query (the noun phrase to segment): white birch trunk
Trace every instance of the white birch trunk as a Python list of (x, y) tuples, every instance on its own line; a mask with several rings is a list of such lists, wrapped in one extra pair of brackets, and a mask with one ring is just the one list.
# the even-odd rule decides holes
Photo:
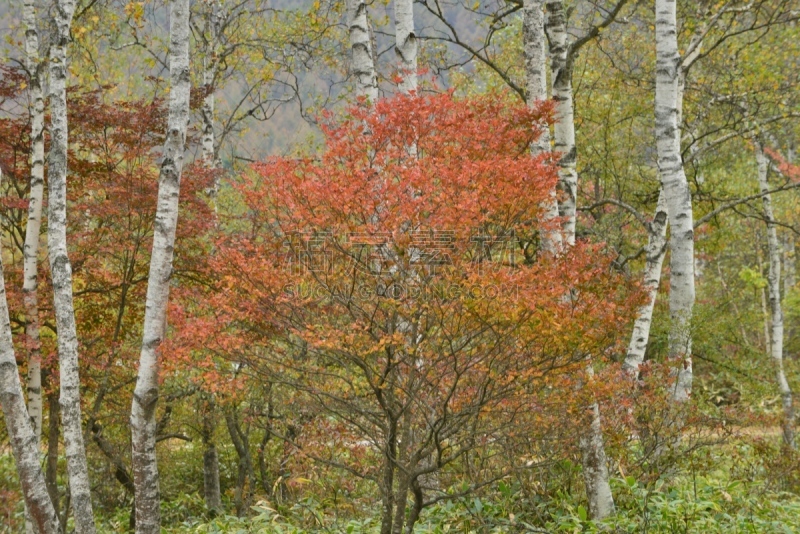
[[(569, 55), (566, 15), (563, 2), (549, 0), (546, 4), (547, 16), (544, 28), (549, 41), (552, 93), (556, 105), (554, 131), (555, 151), (560, 154), (558, 189), (562, 192), (558, 201), (558, 211), (562, 219), (562, 238), (566, 247), (575, 246), (577, 181), (574, 112), (572, 88), (572, 59)], [(591, 422), (580, 439), (583, 472), (591, 518), (602, 519), (613, 513), (614, 503), (609, 480), (607, 458), (604, 447), (599, 404), (594, 401), (589, 408), (591, 412)], [(594, 373), (590, 359), (586, 368), (590, 378)]]
[(55, 534), (61, 532), (60, 524), (48, 492), (44, 476), (39, 462), (39, 440), (34, 429), (23, 394), (14, 352), (3, 273), (2, 254), (0, 254), (0, 401), (23, 495), (27, 519), (33, 522), (25, 528), (36, 528), (40, 534)]
[(408, 94), (417, 90), (417, 59), (418, 45), (415, 31), (413, 11), (413, 0), (395, 0), (394, 4), (395, 16), (396, 52), (400, 77), (399, 89), (401, 93)]
[(555, 151), (560, 154), (559, 165), (559, 178), (558, 187), (561, 192), (559, 200), (559, 212), (562, 217), (563, 238), (567, 246), (575, 245), (577, 180), (573, 93), (572, 88), (572, 60), (569, 55), (566, 14), (562, 0), (546, 3), (547, 17), (545, 28), (550, 46), (552, 96), (556, 104), (554, 130)]
[[(609, 482), (608, 461), (604, 445), (599, 404), (595, 402), (588, 408), (591, 412), (591, 420), (588, 431), (581, 436), (580, 443), (582, 458), (583, 477), (586, 487), (590, 516), (595, 519), (602, 520), (613, 513), (615, 507), (612, 493)], [(594, 373), (590, 363), (588, 370), (590, 378)]]
[[(525, 60), (527, 95), (528, 104), (532, 106), (547, 99), (547, 87), (544, 19), (543, 0), (525, 0), (523, 10), (523, 44)], [(554, 189), (543, 206), (543, 221), (547, 229), (542, 236), (542, 246), (545, 252), (554, 255), (562, 251), (563, 241), (560, 231), (556, 222), (559, 217), (556, 190)], [(549, 129), (545, 128), (541, 135), (531, 147), (531, 151), (534, 156), (550, 150), (550, 134)]]
[(189, 51), (189, 0), (173, 0), (170, 6), (170, 48), (169, 52), (170, 88), (168, 127), (160, 173), (152, 252), (149, 273), (140, 362), (131, 410), (132, 448), (132, 467), (136, 493), (135, 508), (136, 534), (159, 534), (160, 528), (159, 478), (156, 457), (156, 421), (155, 412), (158, 395), (159, 363), (157, 350), (164, 337), (178, 212), (179, 192), (189, 114), (190, 80)]
[(36, 24), (35, 1), (25, 0), (23, 8), (23, 20), (26, 27), (26, 67), (30, 75), (30, 90), (32, 105), (30, 110), (31, 126), (31, 168), (29, 204), (24, 249), (23, 297), (26, 320), (26, 336), (28, 340), (28, 410), (38, 443), (41, 439), (42, 425), (42, 406), (41, 355), (39, 331), (39, 314), (37, 290), (38, 284), (38, 260), (43, 199), (44, 177), (44, 112), (45, 106), (42, 85), (42, 74), (39, 53), (39, 42)]
[[(222, 13), (222, 7), (219, 0), (209, 0), (206, 9), (206, 28), (209, 34), (203, 59), (203, 86), (205, 94), (202, 109), (203, 128), (202, 133), (202, 159), (207, 168), (218, 168), (216, 141), (214, 127), (215, 95), (215, 81), (218, 65), (218, 56), (219, 36)], [(205, 448), (203, 467), (204, 479), (203, 492), (206, 508), (213, 517), (223, 512), (221, 498), (218, 454), (213, 441), (213, 415), (214, 405), (212, 401), (203, 415), (203, 443)], [(217, 199), (220, 185), (218, 175), (215, 175), (213, 185), (210, 193), (214, 211), (217, 212)]]
[(374, 59), (373, 46), (370, 36), (370, 24), (368, 19), (367, 6), (365, 0), (348, 0), (348, 14), (349, 36), (351, 49), (352, 73), (356, 76), (356, 95), (366, 99), (368, 105), (374, 104), (378, 98), (378, 91), (377, 74)]
[(677, 43), (675, 0), (656, 0), (656, 81), (655, 114), (658, 168), (669, 216), (670, 234), (670, 316), (669, 353), (671, 358), (680, 362), (673, 394), (675, 400), (681, 402), (688, 400), (692, 387), (691, 320), (695, 296), (694, 277), (694, 240), (691, 195), (681, 159), (679, 119), (680, 115), (680, 59)]
[[(203, 86), (205, 94), (201, 111), (203, 124), (202, 135), (202, 158), (207, 167), (216, 167), (216, 153), (214, 123), (215, 100), (214, 85), (218, 63), (218, 39), (221, 7), (218, 0), (212, 0), (208, 2), (206, 16), (206, 23), (209, 36), (203, 59)], [(218, 185), (215, 180), (214, 193), (217, 193)]]
[(661, 277), (663, 262), (666, 252), (666, 240), (668, 217), (664, 192), (660, 189), (655, 213), (648, 232), (648, 242), (645, 249), (646, 257), (646, 263), (643, 278), (648, 300), (638, 311), (623, 367), (632, 377), (637, 377), (639, 369), (644, 360), (646, 349), (648, 344), (653, 312)]
[[(27, 381), (28, 413), (32, 423), (38, 449), (41, 440), (43, 403), (42, 396), (41, 352), (39, 331), (38, 284), (38, 261), (44, 185), (44, 114), (45, 106), (42, 85), (42, 65), (39, 55), (39, 43), (34, 0), (25, 0), (23, 4), (23, 19), (26, 29), (25, 40), (26, 68), (29, 74), (29, 87), (32, 103), (29, 111), (31, 122), (31, 153), (30, 162), (31, 170), (28, 215), (23, 254), (24, 258), (23, 271), (23, 302), (26, 320), (25, 333), (27, 338), (28, 374)], [(35, 533), (34, 524), (26, 507), (26, 517), (25, 528), (27, 533)]]
[[(567, 20), (563, 1), (547, 2), (547, 20), (543, 25), (550, 44), (550, 65), (553, 99), (556, 104), (553, 132), (555, 151), (559, 153), (558, 188), (562, 193), (558, 201), (558, 213), (562, 217), (561, 238), (566, 246), (574, 246), (577, 215), (578, 174), (576, 169), (577, 153), (575, 142), (575, 110), (572, 95), (572, 59), (569, 55), (569, 45), (567, 33)], [(595, 401), (589, 408), (591, 412), (591, 423), (580, 441), (586, 495), (589, 501), (589, 512), (594, 519), (603, 519), (614, 512), (614, 502), (608, 476), (608, 460), (603, 442), (603, 432), (600, 416), (600, 406)], [(590, 378), (595, 373), (590, 360), (587, 369)]]
[(75, 0), (58, 0), (53, 9), (56, 31), (50, 48), (49, 79), (50, 88), (49, 95), (51, 118), (48, 186), (49, 190), (47, 239), (54, 295), (60, 374), (60, 401), (70, 492), (76, 531), (80, 534), (94, 534), (95, 530), (91, 497), (91, 491), (83, 437), (81, 416), (78, 347), (72, 292), (72, 272), (67, 250), (66, 222), (67, 196), (67, 166), (68, 132), (66, 91), (67, 65), (67, 48), (70, 38), (70, 28), (75, 7)]
[(756, 157), (758, 165), (758, 180), (767, 227), (767, 237), (769, 256), (768, 286), (769, 290), (769, 307), (771, 322), (771, 332), (769, 348), (775, 371), (784, 412), (783, 437), (784, 443), (790, 447), (795, 448), (794, 414), (792, 392), (784, 371), (783, 358), (784, 325), (781, 301), (781, 250), (777, 235), (777, 229), (769, 192), (768, 175), (769, 162), (760, 145), (756, 142)]

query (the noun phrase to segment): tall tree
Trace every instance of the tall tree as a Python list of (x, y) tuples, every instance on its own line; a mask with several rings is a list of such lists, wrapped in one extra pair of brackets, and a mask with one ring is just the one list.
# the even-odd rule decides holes
[[(567, 14), (563, 1), (550, 1), (546, 3), (547, 16), (545, 30), (549, 41), (552, 93), (555, 106), (554, 138), (556, 151), (559, 155), (559, 212), (562, 217), (562, 234), (566, 246), (574, 246), (576, 241), (578, 177), (577, 170), (577, 149), (575, 139), (575, 117), (572, 82), (574, 61), (581, 48), (597, 36), (600, 30), (612, 24), (628, 0), (618, 0), (598, 25), (592, 27), (578, 39), (570, 40), (567, 30)], [(590, 512), (593, 518), (601, 519), (611, 514), (615, 508), (611, 491), (608, 470), (608, 462), (603, 441), (599, 404), (595, 402), (590, 405), (591, 422), (580, 440), (584, 475)], [(591, 361), (588, 367), (589, 377), (594, 375)]]
[[(546, 45), (544, 6), (542, 0), (525, 0), (523, 10), (523, 43), (525, 63), (526, 87), (527, 102), (529, 106), (535, 106), (547, 100)], [(543, 205), (543, 216), (545, 221), (542, 246), (550, 254), (556, 254), (561, 250), (563, 243), (562, 235), (558, 226), (558, 204), (555, 188)], [(550, 134), (549, 129), (544, 129), (541, 134), (534, 142), (530, 148), (534, 156), (550, 150)]]
[(653, 312), (661, 278), (663, 262), (666, 253), (668, 216), (663, 189), (660, 188), (655, 214), (647, 226), (648, 234), (648, 240), (645, 247), (646, 263), (643, 275), (644, 287), (647, 293), (647, 302), (638, 310), (623, 366), (627, 372), (636, 378), (640, 367), (643, 362), (648, 343)]
[(357, 97), (366, 99), (370, 104), (374, 104), (378, 98), (378, 90), (377, 73), (375, 63), (375, 53), (371, 36), (371, 29), (368, 16), (367, 3), (363, 0), (348, 0), (347, 11), (348, 16), (349, 36), (351, 51), (351, 72), (355, 77)]
[[(222, 12), (223, 8), (219, 0), (208, 0), (203, 11), (205, 31), (200, 33), (203, 39), (203, 85), (204, 97), (201, 111), (202, 119), (202, 158), (205, 165), (212, 169), (217, 168), (217, 148), (214, 119), (215, 109), (215, 94), (217, 74), (219, 63), (219, 38), (223, 16)], [(202, 439), (205, 446), (203, 468), (203, 493), (206, 507), (212, 515), (222, 512), (222, 505), (220, 487), (219, 458), (214, 440), (216, 405), (212, 395), (201, 395)], [(215, 173), (213, 186), (211, 190), (211, 200), (216, 211), (219, 188), (219, 176)]]
[(133, 478), (136, 491), (135, 510), (137, 534), (157, 534), (160, 530), (159, 479), (155, 447), (157, 427), (155, 412), (159, 389), (159, 358), (158, 349), (165, 335), (170, 282), (172, 275), (173, 252), (177, 225), (180, 184), (189, 115), (190, 82), (189, 45), (189, 0), (174, 0), (170, 6), (170, 49), (169, 53), (170, 91), (167, 131), (159, 177), (158, 197), (147, 291), (142, 344), (138, 374), (131, 407), (132, 451)]
[(68, 71), (67, 64), (67, 48), (71, 38), (70, 32), (75, 6), (74, 0), (58, 0), (53, 11), (56, 32), (50, 47), (49, 70), (49, 97), (51, 117), (48, 188), (48, 247), (53, 289), (57, 331), (60, 375), (60, 402), (71, 499), (76, 531), (80, 534), (93, 534), (95, 530), (89, 476), (83, 437), (81, 415), (78, 346), (73, 299), (72, 270), (67, 251), (67, 170), (68, 130), (66, 84)]
[(770, 327), (768, 339), (769, 343), (768, 349), (772, 359), (784, 411), (783, 434), (784, 443), (790, 447), (795, 448), (795, 422), (792, 393), (784, 368), (783, 356), (784, 344), (784, 323), (781, 299), (781, 248), (778, 240), (776, 219), (774, 214), (768, 179), (769, 159), (764, 153), (763, 148), (759, 140), (755, 140), (755, 153), (757, 164), (757, 173), (759, 189), (762, 194), (763, 215), (766, 221), (769, 262), (768, 279), (769, 299), (769, 320)]
[(31, 423), (22, 390), (13, 345), (3, 271), (2, 260), (0, 256), (0, 402), (22, 490), (27, 512), (41, 534), (57, 534), (61, 532), (61, 527), (50, 497), (40, 465), (38, 438)]
[(695, 296), (694, 265), (694, 236), (691, 194), (683, 166), (679, 120), (681, 99), (680, 77), (681, 60), (678, 49), (676, 4), (675, 0), (656, 0), (656, 62), (655, 115), (658, 169), (669, 216), (670, 231), (670, 317), (669, 356), (680, 363), (672, 397), (678, 401), (688, 401), (692, 385), (691, 319)]
[(24, 249), (24, 275), (23, 290), (26, 321), (26, 332), (28, 352), (28, 411), (34, 426), (34, 434), (40, 441), (42, 429), (42, 404), (41, 353), (39, 333), (39, 311), (37, 291), (38, 283), (38, 261), (44, 185), (44, 112), (45, 106), (42, 86), (43, 66), (39, 57), (39, 43), (34, 0), (25, 0), (23, 10), (23, 18), (26, 29), (25, 51), (32, 104), (29, 111), (31, 122), (30, 192)]
[(395, 28), (396, 40), (395, 49), (398, 61), (400, 80), (399, 91), (406, 94), (416, 90), (418, 82), (417, 77), (417, 58), (418, 46), (414, 23), (413, 0), (396, 0), (394, 4), (395, 16)]

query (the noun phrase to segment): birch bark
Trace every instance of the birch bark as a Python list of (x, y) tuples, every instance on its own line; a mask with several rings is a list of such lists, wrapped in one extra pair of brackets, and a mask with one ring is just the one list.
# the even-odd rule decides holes
[[(215, 96), (215, 81), (218, 65), (218, 51), (222, 9), (219, 0), (208, 0), (205, 13), (205, 22), (208, 35), (203, 56), (203, 80), (204, 98), (201, 112), (203, 125), (202, 136), (202, 158), (205, 165), (210, 168), (218, 167), (216, 140), (214, 126)], [(222, 511), (220, 488), (218, 455), (213, 439), (215, 423), (215, 405), (212, 399), (207, 402), (203, 399), (202, 422), (202, 436), (205, 449), (203, 467), (204, 478), (203, 492), (206, 508), (214, 516)], [(210, 192), (211, 200), (216, 213), (219, 188), (219, 177), (215, 174), (213, 186)]]
[(75, 7), (75, 0), (57, 0), (53, 10), (56, 31), (50, 48), (49, 71), (49, 98), (51, 115), (48, 187), (49, 191), (47, 240), (54, 295), (54, 307), (56, 318), (60, 375), (60, 404), (71, 499), (76, 531), (80, 534), (94, 534), (95, 530), (91, 498), (91, 491), (82, 430), (78, 352), (78, 344), (73, 303), (71, 266), (68, 256), (66, 231), (68, 130), (66, 92), (67, 64), (67, 49), (70, 38), (70, 29)]
[(24, 247), (23, 286), (23, 297), (26, 320), (25, 332), (28, 343), (28, 412), (34, 427), (34, 433), (38, 443), (41, 439), (42, 427), (42, 394), (41, 355), (39, 331), (39, 314), (37, 290), (38, 284), (38, 260), (43, 199), (44, 179), (44, 112), (45, 106), (42, 85), (42, 66), (39, 55), (39, 42), (36, 22), (35, 1), (25, 0), (23, 6), (23, 19), (26, 29), (26, 67), (30, 76), (30, 90), (32, 105), (30, 110), (31, 128), (31, 158), (30, 195)]
[(646, 263), (643, 277), (644, 281), (644, 286), (648, 299), (646, 304), (639, 308), (623, 367), (627, 372), (636, 377), (643, 361), (648, 343), (653, 311), (660, 282), (663, 262), (666, 253), (668, 216), (666, 208), (665, 196), (662, 189), (659, 193), (655, 214), (648, 230), (648, 242), (645, 249)]
[(358, 97), (365, 98), (369, 104), (374, 104), (378, 98), (378, 89), (377, 76), (374, 59), (373, 45), (370, 36), (371, 32), (368, 17), (366, 0), (348, 0), (349, 36), (351, 49), (352, 71), (356, 79), (356, 93)]
[(672, 395), (675, 400), (681, 402), (688, 400), (692, 388), (691, 319), (695, 296), (694, 275), (694, 241), (691, 196), (681, 157), (679, 120), (680, 110), (680, 76), (681, 62), (677, 43), (676, 0), (656, 0), (656, 63), (655, 118), (658, 168), (664, 193), (671, 230), (669, 242), (671, 254), (670, 261), (670, 317), (669, 356), (681, 363)]
[(554, 130), (555, 151), (560, 154), (558, 187), (561, 192), (559, 200), (559, 213), (562, 217), (563, 238), (567, 246), (575, 245), (577, 180), (573, 93), (572, 86), (572, 58), (569, 52), (566, 12), (562, 1), (546, 2), (547, 16), (545, 29), (549, 42), (549, 50), (551, 65), (551, 78), (553, 99), (556, 104)]
[[(209, 36), (205, 46), (203, 61), (203, 80), (204, 98), (201, 113), (203, 125), (202, 134), (202, 158), (207, 166), (216, 167), (216, 153), (214, 125), (215, 96), (214, 86), (218, 62), (218, 38), (220, 27), (220, 13), (222, 8), (218, 0), (208, 0), (206, 8), (206, 25)], [(215, 180), (215, 194), (218, 186)]]
[(134, 483), (136, 491), (135, 514), (137, 534), (159, 534), (160, 528), (159, 480), (156, 457), (156, 421), (155, 412), (158, 395), (158, 379), (159, 371), (158, 348), (165, 334), (166, 317), (178, 212), (179, 192), (189, 114), (190, 79), (189, 56), (189, 0), (173, 0), (170, 6), (170, 39), (169, 64), (171, 81), (167, 132), (159, 178), (158, 198), (147, 292), (142, 344), (138, 374), (131, 407), (132, 459)]
[[(528, 104), (532, 106), (547, 99), (546, 52), (545, 47), (544, 10), (543, 0), (525, 0), (523, 8), (523, 40)], [(559, 214), (556, 190), (551, 191), (550, 199), (543, 205), (543, 222), (546, 229), (542, 239), (542, 244), (544, 251), (555, 256), (562, 249), (563, 241), (557, 222)], [(549, 129), (545, 128), (541, 135), (531, 147), (531, 151), (534, 156), (550, 151), (550, 134)]]
[(40, 466), (38, 441), (25, 403), (14, 352), (3, 273), (2, 258), (0, 253), (0, 402), (23, 494), (26, 512), (41, 534), (54, 534), (62, 532), (59, 521), (48, 492), (43, 473)]
[[(562, 238), (566, 247), (575, 246), (577, 181), (573, 91), (572, 86), (572, 63), (575, 56), (568, 39), (566, 10), (562, 1), (548, 1), (546, 5), (547, 16), (544, 28), (549, 41), (552, 93), (556, 104), (554, 130), (555, 151), (560, 154), (558, 189), (562, 193), (558, 199), (558, 210), (562, 220)], [(607, 458), (604, 447), (599, 404), (594, 401), (589, 408), (591, 419), (589, 426), (580, 438), (584, 479), (591, 517), (601, 520), (614, 512), (614, 503), (608, 475)], [(587, 367), (589, 378), (594, 375), (591, 359)]]
[(771, 321), (771, 332), (769, 349), (775, 370), (779, 391), (781, 396), (784, 414), (783, 433), (784, 443), (790, 447), (795, 448), (794, 412), (792, 392), (785, 374), (783, 362), (784, 326), (781, 298), (781, 248), (778, 240), (776, 223), (769, 192), (768, 176), (769, 162), (760, 144), (756, 141), (756, 158), (758, 166), (758, 180), (767, 227), (767, 237), (769, 256), (768, 284), (769, 292), (769, 309)]
[(417, 90), (417, 58), (418, 46), (414, 24), (413, 7), (413, 0), (395, 0), (394, 6), (395, 12), (395, 24), (396, 44), (395, 49), (401, 78), (399, 89), (401, 93), (408, 94)]

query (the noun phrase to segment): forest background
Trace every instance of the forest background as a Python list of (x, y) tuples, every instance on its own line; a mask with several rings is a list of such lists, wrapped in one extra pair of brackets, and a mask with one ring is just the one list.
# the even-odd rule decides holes
[(340, 532), (794, 532), (800, 529), (800, 473), (793, 392), (798, 382), (800, 299), (796, 276), (800, 37), (797, 0), (712, 1), (218, 0), (156, 2), (117, 0), (21, 0), (0, 3), (3, 34), (0, 88), (0, 184), (4, 294), (0, 300), (0, 532)]

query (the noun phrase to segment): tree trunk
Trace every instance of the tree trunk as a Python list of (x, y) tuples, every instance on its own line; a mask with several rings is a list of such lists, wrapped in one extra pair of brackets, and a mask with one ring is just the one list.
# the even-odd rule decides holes
[(39, 44), (34, 0), (24, 0), (23, 17), (26, 28), (26, 67), (30, 75), (29, 81), (32, 104), (30, 109), (31, 127), (31, 158), (30, 194), (24, 248), (23, 296), (26, 321), (26, 332), (28, 351), (28, 412), (33, 424), (37, 441), (41, 439), (42, 427), (42, 407), (41, 353), (39, 333), (39, 313), (37, 292), (38, 282), (38, 261), (44, 185), (44, 115), (45, 105), (41, 79), (43, 74), (39, 54)]
[(563, 238), (567, 246), (575, 245), (577, 180), (573, 93), (572, 88), (572, 59), (569, 54), (566, 16), (563, 1), (546, 2), (547, 14), (545, 28), (549, 43), (551, 66), (552, 96), (556, 104), (554, 130), (555, 151), (560, 155), (558, 188), (561, 192), (559, 200), (559, 213), (562, 217)]
[(159, 178), (158, 198), (152, 252), (149, 273), (140, 363), (131, 410), (132, 448), (132, 466), (136, 495), (136, 533), (141, 534), (159, 534), (160, 528), (159, 478), (156, 455), (156, 405), (158, 397), (159, 365), (158, 348), (165, 335), (167, 309), (177, 222), (180, 184), (189, 114), (190, 79), (189, 56), (189, 0), (173, 0), (170, 6), (170, 40), (169, 61), (171, 81), (167, 132)]
[[(575, 246), (576, 230), (576, 214), (577, 180), (573, 93), (572, 88), (572, 59), (569, 49), (566, 15), (563, 2), (559, 1), (546, 2), (547, 18), (544, 27), (550, 46), (552, 94), (556, 104), (554, 130), (555, 151), (560, 154), (558, 189), (561, 193), (558, 203), (559, 214), (562, 218), (562, 238), (566, 247)], [(584, 478), (591, 516), (596, 519), (602, 519), (613, 513), (614, 505), (608, 476), (607, 459), (604, 447), (599, 405), (594, 401), (590, 408), (592, 418), (585, 435), (580, 438)], [(590, 360), (587, 368), (590, 378), (594, 373)]]
[(351, 69), (356, 81), (356, 93), (359, 98), (365, 98), (370, 106), (378, 100), (378, 89), (377, 76), (370, 34), (370, 24), (368, 19), (367, 4), (364, 0), (348, 0), (349, 34), (352, 65)]
[(26, 407), (13, 348), (2, 265), (0, 259), (0, 397), (5, 423), (16, 464), (18, 476), (21, 484), (26, 508), (39, 532), (43, 534), (54, 534), (62, 531), (46, 486), (45, 479), (40, 466), (38, 444)]
[[(43, 407), (42, 394), (41, 349), (39, 334), (39, 314), (37, 288), (37, 277), (44, 180), (44, 98), (41, 81), (42, 67), (39, 56), (39, 44), (36, 20), (35, 3), (31, 0), (24, 0), (23, 5), (23, 19), (26, 29), (25, 51), (26, 55), (26, 68), (29, 74), (29, 85), (32, 104), (29, 111), (31, 123), (30, 190), (29, 203), (23, 254), (24, 258), (23, 275), (23, 302), (26, 320), (25, 330), (28, 361), (27, 391), (28, 397), (28, 413), (33, 425), (38, 447), (41, 440)], [(26, 509), (26, 532), (34, 533), (34, 525)]]
[[(212, 0), (206, 7), (205, 15), (206, 29), (209, 35), (204, 47), (203, 68), (203, 87), (205, 95), (201, 112), (202, 118), (202, 158), (205, 165), (212, 169), (217, 167), (217, 151), (214, 127), (215, 93), (215, 81), (218, 64), (218, 38), (220, 30), (222, 6), (218, 0)], [(222, 507), (220, 490), (218, 453), (213, 442), (213, 436), (215, 424), (214, 417), (215, 406), (213, 400), (207, 401), (200, 399), (204, 406), (202, 412), (202, 422), (203, 428), (202, 437), (204, 448), (204, 481), (203, 492), (206, 508), (212, 517), (222, 512)], [(210, 194), (215, 213), (217, 209), (217, 199), (219, 191), (219, 178), (216, 174)]]
[(648, 230), (648, 242), (645, 249), (646, 257), (646, 263), (643, 278), (648, 300), (638, 311), (623, 367), (627, 372), (636, 377), (644, 358), (649, 339), (653, 311), (660, 282), (663, 262), (666, 252), (666, 238), (668, 218), (664, 193), (660, 189), (655, 214)]
[(252, 488), (255, 482), (255, 476), (250, 449), (248, 435), (241, 430), (239, 423), (234, 413), (230, 411), (226, 411), (225, 416), (226, 425), (238, 457), (237, 487), (235, 488), (234, 498), (237, 516), (242, 516), (248, 507), (249, 501), (249, 493), (246, 489), (248, 479)]
[[(547, 90), (546, 69), (544, 17), (543, 0), (525, 0), (523, 10), (523, 44), (525, 60), (527, 99), (528, 104), (532, 106), (547, 99)], [(559, 214), (556, 190), (551, 191), (550, 199), (543, 205), (543, 219), (545, 231), (542, 240), (542, 246), (545, 252), (555, 256), (563, 246), (561, 233), (557, 223)], [(550, 150), (550, 136), (548, 128), (544, 128), (542, 134), (531, 147), (531, 151), (534, 156)]]
[(586, 488), (590, 514), (592, 518), (600, 520), (605, 518), (614, 512), (615, 505), (609, 482), (608, 461), (604, 447), (599, 406), (596, 401), (589, 407), (591, 420), (588, 431), (585, 435), (581, 436), (580, 443), (584, 481)]
[(670, 238), (670, 315), (669, 356), (680, 363), (672, 397), (679, 402), (687, 401), (692, 392), (691, 326), (692, 311), (695, 297), (694, 276), (694, 242), (691, 194), (684, 170), (681, 154), (679, 121), (680, 111), (680, 85), (679, 80), (680, 58), (677, 45), (676, 8), (675, 0), (656, 0), (656, 78), (655, 115), (658, 167), (671, 227)]
[(93, 534), (95, 530), (91, 498), (91, 491), (82, 430), (78, 352), (78, 344), (75, 321), (72, 288), (72, 272), (67, 250), (66, 222), (67, 196), (67, 164), (68, 134), (66, 88), (67, 66), (67, 48), (70, 38), (70, 28), (75, 7), (75, 0), (58, 0), (53, 10), (56, 30), (50, 50), (49, 72), (51, 124), (50, 128), (51, 142), (49, 157), (48, 242), (57, 330), (60, 376), (60, 403), (71, 498), (76, 530), (77, 534)]
[(395, 23), (396, 43), (395, 47), (398, 63), (399, 74), (401, 78), (399, 89), (401, 93), (408, 94), (417, 90), (417, 54), (418, 48), (414, 24), (413, 7), (413, 0), (395, 0), (394, 6), (395, 12)]
[[(58, 460), (59, 448), (58, 444), (59, 434), (59, 409), (58, 396), (54, 390), (48, 394), (48, 446), (45, 477), (47, 489), (51, 499), (56, 515), (59, 515), (59, 494), (57, 482), (58, 468)], [(61, 525), (63, 530), (65, 525)]]
[[(218, 0), (211, 0), (205, 8), (206, 25), (209, 36), (204, 48), (203, 67), (203, 87), (205, 96), (201, 110), (202, 122), (202, 158), (206, 165), (212, 168), (216, 167), (216, 144), (214, 126), (215, 96), (214, 92), (216, 73), (218, 65), (218, 39), (221, 7)], [(213, 193), (217, 193), (218, 185), (215, 181)]]
[(783, 436), (784, 442), (787, 446), (795, 448), (795, 440), (794, 415), (792, 393), (784, 371), (783, 358), (784, 325), (781, 301), (781, 252), (778, 240), (776, 223), (769, 192), (768, 175), (769, 162), (760, 145), (756, 141), (756, 157), (758, 165), (758, 177), (759, 187), (762, 194), (762, 203), (767, 226), (767, 236), (769, 256), (769, 272), (768, 276), (769, 298), (769, 307), (771, 318), (771, 332), (769, 348), (775, 369), (784, 412)]
[(218, 454), (214, 442), (214, 435), (216, 423), (214, 411), (216, 407), (213, 401), (207, 401), (201, 398), (201, 401), (204, 405), (202, 411), (202, 439), (205, 449), (203, 459), (203, 469), (204, 479), (203, 494), (207, 510), (212, 517), (217, 515), (222, 512), (222, 507), (219, 474), (219, 463)]

